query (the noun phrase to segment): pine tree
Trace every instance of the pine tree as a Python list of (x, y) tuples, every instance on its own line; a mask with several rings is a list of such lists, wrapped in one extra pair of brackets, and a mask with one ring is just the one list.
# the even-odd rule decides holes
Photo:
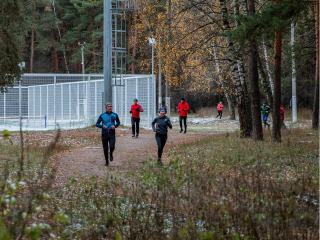
[(20, 55), (18, 37), (19, 32), (19, 28), (21, 28), (22, 19), (20, 15), (20, 0), (1, 0), (0, 3), (0, 67), (0, 91), (6, 91), (7, 87), (13, 86), (15, 80), (20, 80), (21, 70), (19, 64), (21, 62)]

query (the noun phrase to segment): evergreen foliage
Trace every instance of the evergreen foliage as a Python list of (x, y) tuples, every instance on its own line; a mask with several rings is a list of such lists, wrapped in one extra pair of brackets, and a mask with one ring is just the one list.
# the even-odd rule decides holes
[(0, 91), (6, 91), (7, 87), (14, 85), (14, 81), (20, 79), (21, 70), (19, 64), (21, 62), (19, 45), (18, 38), (19, 29), (22, 23), (22, 19), (20, 13), (20, 0), (2, 0), (0, 3)]

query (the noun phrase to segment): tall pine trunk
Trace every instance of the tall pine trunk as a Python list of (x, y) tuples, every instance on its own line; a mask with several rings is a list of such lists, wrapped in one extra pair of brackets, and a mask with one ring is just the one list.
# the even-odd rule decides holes
[(315, 1), (314, 8), (315, 15), (316, 35), (316, 65), (315, 84), (315, 90), (313, 106), (312, 119), (312, 128), (314, 129), (318, 129), (319, 127), (319, 66), (319, 43), (320, 45), (319, 38), (319, 2), (317, 1)]
[[(274, 44), (274, 69), (275, 73), (274, 78), (274, 88), (273, 109), (273, 120), (272, 137), (272, 141), (275, 142), (281, 142), (281, 118), (280, 114), (281, 90), (281, 61), (282, 39), (282, 31), (276, 27), (275, 39)], [(280, 4), (282, 0), (276, 0), (274, 4)]]
[[(259, 57), (256, 42), (253, 38), (252, 40), (249, 40), (250, 63), (250, 74), (251, 94), (252, 122), (253, 130), (252, 135), (254, 140), (263, 140), (263, 132), (261, 120), (260, 99), (259, 82), (258, 69), (257, 62)], [(255, 9), (254, 0), (248, 0), (248, 16), (252, 17), (255, 13)]]

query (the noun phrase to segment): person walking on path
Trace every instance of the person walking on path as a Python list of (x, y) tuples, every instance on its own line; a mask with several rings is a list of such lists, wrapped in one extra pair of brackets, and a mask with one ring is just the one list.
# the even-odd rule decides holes
[(157, 143), (158, 149), (158, 164), (161, 165), (162, 165), (162, 161), (161, 161), (163, 150), (165, 146), (167, 140), (168, 134), (168, 126), (171, 130), (172, 129), (172, 125), (170, 120), (166, 115), (166, 110), (165, 108), (161, 108), (159, 111), (160, 115), (153, 120), (152, 124), (152, 128), (155, 133), (155, 138)]
[(181, 133), (183, 132), (182, 123), (182, 119), (184, 122), (184, 133), (186, 133), (187, 129), (187, 117), (189, 109), (189, 105), (188, 104), (183, 97), (182, 99), (181, 97), (181, 101), (178, 105), (179, 118), (180, 128), (181, 129), (180, 132)]
[(216, 118), (218, 118), (220, 115), (220, 120), (222, 117), (222, 111), (224, 106), (223, 105), (221, 101), (220, 101), (218, 105), (217, 106), (218, 114)]
[(263, 102), (263, 106), (261, 106), (261, 112), (263, 120), (264, 125), (266, 128), (266, 126), (270, 127), (270, 124), (266, 121), (268, 121), (268, 116), (270, 112), (270, 107), (265, 103), (267, 102)]
[(106, 112), (101, 114), (98, 119), (96, 123), (96, 127), (101, 128), (102, 140), (103, 147), (105, 159), (105, 166), (109, 166), (108, 151), (108, 146), (109, 144), (110, 152), (110, 161), (113, 161), (113, 152), (115, 148), (116, 137), (115, 136), (115, 129), (120, 125), (120, 121), (118, 116), (116, 113), (112, 112), (112, 105), (109, 101), (105, 104), (106, 108)]
[[(139, 130), (140, 116), (140, 112), (142, 112), (144, 111), (142, 107), (138, 104), (138, 100), (136, 99), (134, 99), (134, 103), (131, 107), (130, 113), (132, 114), (131, 118), (132, 130), (132, 135), (133, 139), (134, 137), (138, 138), (139, 134)], [(136, 132), (136, 136), (135, 134)]]
[(281, 128), (286, 129), (286, 126), (284, 122), (284, 116), (285, 112), (283, 107), (281, 104), (280, 108), (281, 122)]

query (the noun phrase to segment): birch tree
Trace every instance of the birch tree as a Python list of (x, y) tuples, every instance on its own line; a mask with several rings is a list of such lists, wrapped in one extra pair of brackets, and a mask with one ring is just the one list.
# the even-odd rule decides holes
[[(240, 128), (242, 137), (250, 137), (252, 129), (252, 123), (250, 106), (246, 100), (249, 99), (247, 88), (244, 77), (243, 72), (243, 68), (238, 68), (241, 64), (236, 57), (233, 41), (227, 36), (227, 57), (229, 58), (231, 70), (234, 82), (236, 94), (238, 108)], [(222, 15), (223, 29), (224, 33), (228, 33), (230, 29), (228, 13), (226, 4), (226, 0), (220, 0), (220, 7)]]

